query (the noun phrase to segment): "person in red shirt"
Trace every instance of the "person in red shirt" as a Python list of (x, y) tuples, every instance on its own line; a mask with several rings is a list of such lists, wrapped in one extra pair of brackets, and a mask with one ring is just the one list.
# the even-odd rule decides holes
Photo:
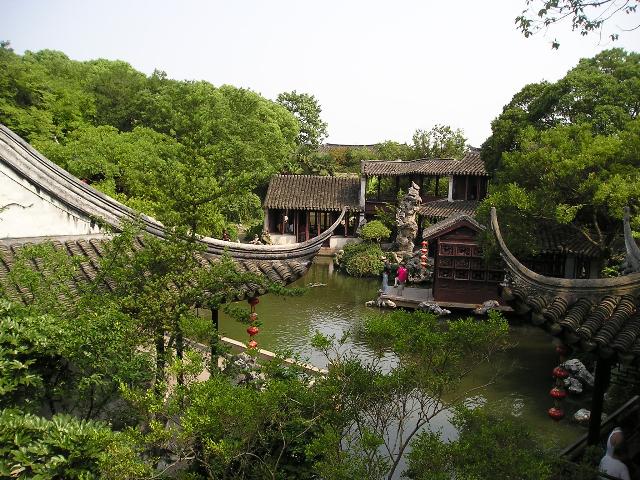
[(405, 285), (408, 278), (408, 271), (405, 266), (404, 263), (400, 263), (395, 280), (395, 286), (398, 287), (398, 296), (402, 296)]

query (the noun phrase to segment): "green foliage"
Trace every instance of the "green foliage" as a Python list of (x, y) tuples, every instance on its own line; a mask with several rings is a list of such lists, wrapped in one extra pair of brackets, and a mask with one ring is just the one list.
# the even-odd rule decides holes
[(376, 153), (377, 151), (376, 159), (385, 160), (412, 160), (416, 158), (414, 149), (405, 143), (400, 143), (393, 141), (386, 141), (376, 145)]
[(125, 435), (111, 431), (105, 423), (79, 420), (71, 416), (57, 415), (49, 420), (44, 418), (14, 410), (1, 410), (0, 415), (0, 476), (7, 478), (27, 479), (36, 478), (45, 480), (62, 478), (67, 479), (128, 478), (148, 478), (152, 472), (138, 459), (135, 446)]
[[(73, 413), (87, 419), (104, 415), (108, 405), (117, 398), (120, 384), (140, 384), (149, 380), (150, 366), (148, 354), (139, 350), (141, 339), (134, 319), (115, 308), (90, 285), (71, 288), (71, 279), (76, 273), (76, 265), (62, 252), (56, 250), (51, 244), (44, 243), (22, 249), (10, 274), (12, 281), (21, 286), (29, 299), (26, 307), (6, 306), (0, 311), (1, 362), (20, 367), (12, 373), (3, 371), (0, 380), (11, 393), (4, 397), (2, 403), (36, 410), (42, 402), (51, 414), (58, 412)], [(119, 411), (112, 404), (110, 412), (116, 422)], [(43, 268), (37, 272), (31, 267), (37, 263)], [(16, 388), (16, 384), (28, 388)]]
[(534, 435), (522, 421), (515, 417), (499, 412), (496, 408), (482, 407), (471, 410), (460, 406), (456, 411), (452, 422), (458, 431), (459, 435), (458, 439), (449, 443), (442, 442), (435, 433), (425, 431), (418, 436), (408, 457), (408, 467), (404, 474), (412, 480), (429, 479), (439, 479), (446, 480), (451, 478), (468, 479), (498, 478), (518, 480), (550, 479), (555, 456), (542, 448), (542, 440)]
[(361, 232), (361, 236), (365, 241), (370, 242), (374, 241), (378, 243), (383, 240), (388, 239), (392, 231), (384, 225), (380, 220), (375, 220), (369, 222), (362, 227)]
[(27, 52), (21, 57), (5, 46), (0, 49), (0, 121), (25, 138), (53, 160), (106, 193), (147, 214), (159, 216), (165, 223), (195, 225), (199, 233), (219, 236), (228, 223), (256, 221), (262, 214), (259, 197), (253, 191), (265, 187), (270, 176), (282, 170), (295, 150), (299, 131), (297, 119), (283, 107), (251, 91), (227, 86), (217, 88), (206, 82), (177, 81), (168, 79), (162, 71), (147, 77), (124, 62), (103, 60), (77, 62), (56, 51)]
[(320, 116), (322, 110), (316, 98), (312, 95), (304, 93), (298, 93), (295, 91), (280, 93), (275, 101), (291, 112), (298, 122), (299, 126), (299, 133), (296, 141), (300, 149), (301, 155), (307, 155), (318, 148), (327, 135), (327, 123), (322, 120)]
[[(631, 2), (616, 2), (616, 0), (603, 0), (596, 2), (592, 2), (584, 0), (526, 0), (526, 7), (515, 20), (518, 28), (526, 38), (565, 20), (570, 20), (573, 31), (577, 31), (583, 36), (596, 32), (602, 37), (605, 23), (614, 18), (620, 19), (623, 13), (634, 18), (636, 23), (629, 28), (616, 25), (619, 30), (626, 31), (637, 28), (637, 20), (635, 16), (638, 7)], [(613, 31), (606, 36), (613, 41), (619, 39), (619, 33)], [(558, 49), (560, 44), (556, 38), (552, 43), (552, 49)]]
[(414, 133), (412, 140), (413, 142), (414, 158), (453, 158), (460, 159), (464, 154), (466, 147), (466, 139), (462, 130), (458, 129), (455, 130), (446, 125), (436, 124), (430, 131), (418, 130)]
[(433, 315), (421, 312), (395, 311), (389, 314), (371, 314), (365, 322), (363, 335), (383, 349), (391, 349), (396, 356), (393, 366), (376, 358), (365, 360), (356, 357), (345, 348), (347, 337), (332, 341), (317, 334), (313, 344), (329, 358), (329, 374), (319, 387), (331, 398), (336, 406), (321, 434), (309, 445), (310, 454), (317, 449), (327, 452), (316, 463), (316, 469), (331, 478), (393, 478), (403, 456), (417, 432), (427, 427), (434, 417), (444, 410), (463, 403), (472, 388), (463, 381), (473, 367), (493, 360), (494, 354), (504, 349), (507, 339), (508, 323), (496, 312), (485, 322), (470, 318), (443, 322)]
[(346, 244), (343, 250), (344, 252), (340, 259), (339, 264), (342, 270), (348, 274), (356, 277), (379, 276), (384, 268), (384, 263), (382, 259), (383, 253), (378, 244), (362, 243), (360, 244)]
[(564, 224), (582, 234), (599, 250), (602, 257), (606, 258), (611, 254), (610, 247), (619, 229), (625, 204), (636, 205), (640, 174), (637, 161), (640, 157), (640, 123), (634, 112), (640, 99), (640, 55), (619, 50), (608, 50), (591, 59), (583, 60), (562, 79), (553, 84), (542, 83), (525, 87), (504, 109), (502, 114), (492, 123), (492, 136), (483, 144), (482, 156), (494, 175), (490, 194), (481, 207), (478, 216), (486, 221), (490, 205), (497, 208), (501, 222), (509, 227), (504, 229), (510, 245), (522, 253), (536, 253), (529, 232), (543, 222), (551, 225)]

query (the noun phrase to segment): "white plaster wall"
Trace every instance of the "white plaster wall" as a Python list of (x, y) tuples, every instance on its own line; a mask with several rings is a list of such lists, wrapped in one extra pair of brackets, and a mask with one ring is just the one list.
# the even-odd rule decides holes
[(91, 225), (91, 219), (69, 208), (43, 191), (40, 191), (26, 179), (20, 176), (0, 161), (0, 238), (16, 238), (50, 236), (79, 235), (99, 233), (99, 227)]
[(291, 234), (282, 234), (270, 233), (271, 240), (274, 245), (287, 245), (296, 243), (296, 236)]
[(346, 244), (351, 243), (360, 243), (362, 240), (359, 238), (339, 236), (334, 235), (330, 239), (330, 245), (329, 243), (331, 249), (336, 251), (342, 249)]

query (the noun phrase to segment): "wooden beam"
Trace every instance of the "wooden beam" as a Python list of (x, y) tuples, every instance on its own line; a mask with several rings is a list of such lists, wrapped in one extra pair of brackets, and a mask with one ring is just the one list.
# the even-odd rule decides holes
[(604, 395), (609, 383), (612, 363), (610, 359), (597, 358), (594, 384), (594, 388), (592, 396), (592, 401), (587, 444), (590, 445), (598, 445), (600, 438), (601, 418), (602, 414)]

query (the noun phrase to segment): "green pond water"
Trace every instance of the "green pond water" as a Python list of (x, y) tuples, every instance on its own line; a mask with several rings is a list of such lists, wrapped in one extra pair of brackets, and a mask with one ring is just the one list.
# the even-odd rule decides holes
[[(327, 286), (311, 288), (302, 297), (281, 297), (270, 295), (262, 296), (256, 310), (262, 323), (260, 333), (256, 338), (261, 348), (274, 351), (292, 350), (314, 365), (323, 367), (327, 360), (310, 346), (310, 339), (316, 331), (340, 337), (345, 330), (357, 331), (367, 313), (373, 310), (364, 306), (365, 302), (376, 298), (379, 282), (373, 279), (358, 279), (335, 272), (329, 258), (318, 258), (305, 276), (292, 286), (307, 286), (314, 283), (321, 283)], [(576, 425), (570, 420), (570, 416), (580, 407), (588, 407), (587, 398), (565, 401), (566, 419), (557, 423), (548, 418), (546, 411), (553, 405), (548, 393), (552, 385), (551, 371), (557, 365), (558, 359), (552, 344), (552, 337), (541, 329), (519, 322), (517, 318), (510, 318), (510, 338), (513, 346), (498, 359), (494, 364), (477, 369), (466, 381), (468, 387), (485, 384), (493, 378), (498, 368), (499, 374), (495, 382), (475, 393), (482, 399), (493, 401), (508, 400), (515, 406), (516, 412), (539, 433), (546, 439), (560, 447), (566, 446), (586, 432), (586, 428)], [(249, 340), (245, 327), (221, 312), (219, 326), (222, 335), (243, 341)], [(357, 333), (349, 344), (351, 351), (365, 358), (377, 355)], [(443, 438), (455, 438), (456, 432), (448, 421), (448, 411), (436, 418), (432, 428), (441, 430)], [(393, 355), (387, 354), (386, 361), (393, 362)]]

